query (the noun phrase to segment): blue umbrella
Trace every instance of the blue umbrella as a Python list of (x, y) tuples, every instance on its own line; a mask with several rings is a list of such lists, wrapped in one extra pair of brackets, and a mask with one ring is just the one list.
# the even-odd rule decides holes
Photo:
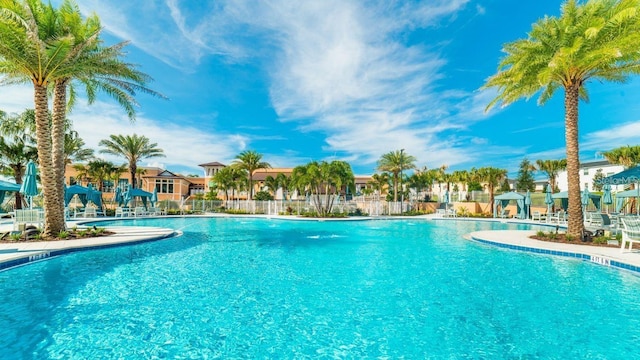
[(590, 195), (591, 195), (588, 189), (589, 188), (585, 188), (582, 193), (581, 200), (583, 207), (583, 211), (585, 219), (587, 215), (587, 207), (590, 199)]
[(154, 189), (152, 195), (149, 200), (150, 200), (151, 204), (152, 207), (156, 207), (156, 203), (158, 202), (157, 190), (158, 189), (154, 187)]
[(38, 194), (37, 185), (37, 180), (36, 176), (37, 174), (36, 166), (34, 162), (30, 160), (27, 165), (26, 170), (25, 177), (21, 186), (20, 191), (23, 195), (30, 197), (29, 207), (32, 208), (32, 197)]
[(445, 207), (446, 209), (448, 202), (449, 204), (449, 193), (448, 189), (447, 189), (444, 194), (443, 197), (443, 203), (445, 203)]
[(604, 190), (602, 202), (607, 205), (607, 213), (608, 211), (608, 205), (613, 204), (613, 200), (611, 192), (611, 187), (609, 184), (605, 184), (603, 187), (603, 192)]

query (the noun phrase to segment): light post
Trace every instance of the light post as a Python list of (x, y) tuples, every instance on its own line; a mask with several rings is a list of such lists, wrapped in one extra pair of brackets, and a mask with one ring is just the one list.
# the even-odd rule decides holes
[(401, 149), (400, 152), (400, 181), (401, 201), (401, 211), (400, 215), (404, 214), (403, 213), (403, 183), (403, 167), (404, 159), (403, 155), (404, 149)]

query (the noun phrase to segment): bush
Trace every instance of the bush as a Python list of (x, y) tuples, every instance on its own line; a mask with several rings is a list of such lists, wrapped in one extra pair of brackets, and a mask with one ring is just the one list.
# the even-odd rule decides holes
[(269, 201), (274, 200), (274, 198), (269, 192), (265, 191), (259, 191), (255, 194), (254, 199), (254, 200), (259, 201)]

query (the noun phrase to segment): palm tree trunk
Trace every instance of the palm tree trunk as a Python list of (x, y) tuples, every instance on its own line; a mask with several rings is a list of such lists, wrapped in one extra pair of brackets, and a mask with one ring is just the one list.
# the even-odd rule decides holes
[(398, 178), (398, 174), (394, 173), (393, 179), (394, 187), (394, 202), (397, 202), (397, 192)]
[(136, 174), (137, 168), (136, 164), (130, 164), (129, 167), (130, 172), (130, 176), (132, 188), (136, 188)]
[(55, 199), (56, 187), (55, 183), (56, 175), (51, 156), (52, 149), (51, 138), (51, 130), (48, 116), (48, 102), (46, 85), (34, 84), (34, 98), (36, 125), (36, 135), (39, 166), (44, 200), (45, 220), (44, 218), (45, 226), (43, 233), (44, 237), (52, 237), (58, 234), (64, 227), (56, 217), (54, 209), (56, 204)]
[(55, 176), (55, 191), (54, 196), (55, 208), (47, 210), (50, 212), (53, 211), (56, 218), (62, 225), (63, 230), (65, 226), (64, 215), (64, 181), (65, 165), (64, 142), (64, 132), (67, 102), (66, 99), (67, 82), (63, 80), (55, 82), (54, 92), (52, 122), (51, 128), (52, 148), (52, 162), (54, 166)]
[(567, 168), (568, 190), (568, 227), (567, 234), (577, 237), (581, 236), (584, 229), (583, 216), (580, 192), (579, 171), (579, 155), (578, 130), (579, 84), (575, 84), (565, 87), (565, 128), (566, 146)]

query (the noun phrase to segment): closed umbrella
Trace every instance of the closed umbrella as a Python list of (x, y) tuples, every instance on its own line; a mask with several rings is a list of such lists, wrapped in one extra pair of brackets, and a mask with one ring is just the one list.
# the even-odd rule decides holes
[(131, 188), (129, 184), (127, 187), (127, 189), (123, 194), (123, 206), (127, 208), (128, 204), (132, 199)]
[(583, 213), (586, 220), (587, 213), (587, 209), (588, 203), (590, 199), (590, 193), (588, 189), (586, 188), (585, 188), (582, 193), (581, 200), (583, 207)]
[(123, 196), (122, 191), (120, 187), (116, 187), (114, 199), (114, 203), (115, 201), (117, 203), (119, 207), (121, 207), (123, 202)]
[(152, 194), (150, 198), (151, 205), (152, 207), (156, 207), (156, 204), (158, 200), (157, 192), (157, 188), (154, 187), (153, 193)]
[(23, 195), (28, 196), (30, 200), (29, 203), (29, 208), (32, 208), (32, 197), (38, 194), (37, 185), (37, 180), (36, 176), (37, 174), (36, 166), (34, 162), (30, 160), (27, 165), (26, 170), (25, 177), (20, 189), (20, 191)]
[(547, 220), (551, 214), (552, 208), (553, 203), (554, 205), (554, 200), (552, 196), (552, 193), (551, 184), (548, 184), (546, 188), (545, 197), (545, 203), (548, 207), (547, 212)]
[(611, 204), (613, 204), (613, 200), (611, 192), (611, 187), (609, 184), (605, 184), (603, 187), (603, 192), (604, 190), (602, 202), (607, 205), (607, 214), (608, 212), (608, 206)]
[(525, 209), (525, 218), (529, 220), (531, 201), (531, 195), (529, 190), (527, 190), (524, 201)]
[(443, 196), (443, 201), (445, 204), (445, 210), (448, 209), (449, 197), (449, 192), (447, 188)]

